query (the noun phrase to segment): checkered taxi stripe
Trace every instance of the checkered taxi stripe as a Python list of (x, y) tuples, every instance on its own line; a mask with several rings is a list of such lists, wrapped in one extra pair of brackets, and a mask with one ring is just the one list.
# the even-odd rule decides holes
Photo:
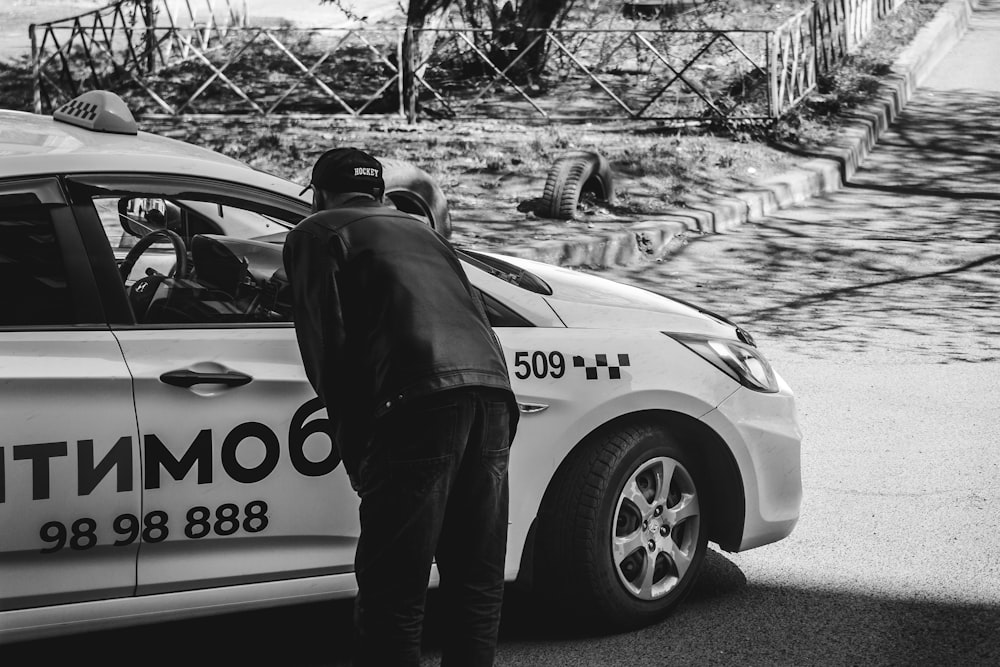
[(57, 112), (85, 120), (92, 121), (96, 118), (99, 107), (95, 104), (83, 102), (77, 100), (73, 100), (60, 107)]
[(629, 354), (624, 354), (610, 355), (617, 358), (617, 364), (613, 364), (609, 362), (609, 354), (597, 354), (593, 365), (587, 364), (582, 356), (573, 356), (573, 367), (584, 367), (587, 380), (599, 380), (599, 369), (605, 366), (608, 370), (608, 375), (609, 379), (621, 379), (621, 368), (630, 366)]

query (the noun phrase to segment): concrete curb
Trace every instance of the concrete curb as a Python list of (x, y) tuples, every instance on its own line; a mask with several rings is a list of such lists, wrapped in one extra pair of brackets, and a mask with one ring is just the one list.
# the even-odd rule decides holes
[(729, 231), (748, 221), (763, 218), (783, 208), (841, 189), (863, 163), (880, 138), (911, 99), (917, 87), (966, 32), (972, 10), (972, 0), (949, 0), (893, 63), (893, 78), (885, 84), (878, 100), (847, 115), (849, 122), (841, 138), (819, 156), (804, 162), (800, 167), (764, 181), (759, 187), (735, 193), (731, 196), (698, 203), (689, 208), (674, 210), (656, 219), (635, 223), (618, 232), (508, 246), (498, 249), (499, 253), (565, 266), (604, 266), (629, 263), (641, 257), (660, 257), (681, 246), (681, 235), (689, 232), (718, 233)]

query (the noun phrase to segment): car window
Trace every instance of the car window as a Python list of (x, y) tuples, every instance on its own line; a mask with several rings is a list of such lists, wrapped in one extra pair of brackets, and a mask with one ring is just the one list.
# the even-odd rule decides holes
[(461, 258), (473, 266), (487, 273), (526, 290), (539, 294), (552, 295), (552, 289), (544, 280), (529, 271), (518, 267), (497, 257), (466, 249), (462, 249), (458, 251)]
[(75, 319), (66, 270), (56, 237), (52, 218), (46, 206), (28, 203), (22, 195), (2, 195), (0, 199), (0, 326), (23, 326), (72, 324)]
[(288, 225), (252, 208), (212, 201), (117, 193), (113, 196), (93, 195), (92, 201), (120, 269), (131, 308), (139, 325), (228, 325), (291, 322), (291, 310), (287, 300), (287, 284), (283, 277), (280, 244), (269, 241), (275, 234), (287, 231)]
[(492, 296), (480, 290), (476, 290), (482, 298), (488, 321), (492, 327), (531, 327), (531, 323), (515, 311), (508, 307)]
[[(157, 229), (168, 228), (188, 239), (197, 234), (224, 234), (228, 232), (213, 220), (199, 212), (198, 208), (212, 210), (223, 207), (203, 202), (186, 202), (160, 197), (136, 196), (93, 197), (93, 202), (109, 240), (114, 248), (127, 249), (133, 247), (139, 239)], [(163, 249), (170, 247), (168, 242), (162, 240), (153, 246)]]

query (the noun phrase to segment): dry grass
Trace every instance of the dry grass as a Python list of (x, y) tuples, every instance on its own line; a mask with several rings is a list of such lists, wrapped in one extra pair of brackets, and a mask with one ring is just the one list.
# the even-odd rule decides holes
[[(783, 148), (820, 151), (839, 131), (842, 113), (864, 104), (876, 94), (880, 82), (890, 74), (891, 63), (945, 0), (909, 0), (897, 13), (882, 23), (864, 48), (830, 76), (822, 78), (819, 88), (800, 108), (777, 125), (770, 135), (755, 133), (717, 135), (697, 130), (661, 130), (652, 124), (611, 127), (603, 125), (514, 125), (500, 121), (455, 122), (424, 121), (414, 127), (401, 122), (258, 120), (251, 125), (236, 120), (218, 127), (216, 121), (184, 127), (169, 122), (155, 128), (197, 142), (292, 180), (304, 181), (314, 156), (333, 145), (357, 145), (383, 156), (410, 160), (433, 174), (447, 191), (453, 207), (464, 211), (485, 207), (515, 215), (533, 215), (522, 205), (539, 195), (547, 170), (558, 154), (572, 150), (596, 150), (608, 157), (616, 174), (618, 198), (614, 206), (586, 211), (590, 216), (623, 217), (652, 214), (747, 187), (790, 166), (795, 158)], [(704, 11), (698, 20), (708, 20)]]
[[(539, 195), (546, 173), (556, 156), (570, 150), (596, 150), (607, 156), (616, 174), (619, 197), (614, 206), (586, 211), (590, 215), (617, 218), (648, 215), (750, 186), (756, 181), (789, 167), (795, 158), (781, 147), (818, 151), (837, 134), (842, 113), (868, 101), (889, 72), (892, 61), (945, 0), (910, 0), (893, 16), (885, 21), (861, 52), (849, 58), (839, 70), (821, 80), (819, 89), (770, 133), (716, 134), (706, 131), (661, 129), (652, 124), (516, 125), (501, 121), (454, 122), (425, 120), (415, 126), (392, 120), (295, 120), (287, 118), (142, 119), (143, 128), (211, 148), (265, 170), (302, 183), (316, 155), (334, 145), (356, 145), (382, 156), (411, 160), (437, 177), (457, 210), (485, 209), (504, 215), (533, 215), (524, 204)], [(26, 62), (0, 64), (0, 95), (7, 108), (28, 108), (30, 77)], [(717, 0), (703, 4), (689, 19), (709, 25), (725, 12), (743, 12), (756, 4), (738, 0)], [(784, 12), (799, 8), (795, 3), (784, 3)]]
[(596, 126), (561, 127), (544, 125), (512, 126), (501, 121), (459, 122), (424, 122), (414, 127), (399, 121), (362, 121), (265, 119), (255, 121), (211, 119), (178, 124), (174, 120), (144, 121), (145, 128), (200, 144), (250, 163), (255, 167), (303, 183), (316, 155), (335, 145), (361, 147), (379, 156), (409, 160), (427, 170), (441, 183), (455, 209), (470, 209), (490, 205), (513, 211), (525, 201), (540, 196), (547, 170), (559, 154), (572, 150), (595, 150), (605, 155), (612, 164), (618, 184), (618, 201), (600, 213), (609, 216), (647, 215), (686, 205), (689, 199), (717, 196), (752, 183), (758, 177), (778, 172), (790, 164), (790, 156), (765, 144), (706, 134), (662, 134), (655, 132), (623, 132)]

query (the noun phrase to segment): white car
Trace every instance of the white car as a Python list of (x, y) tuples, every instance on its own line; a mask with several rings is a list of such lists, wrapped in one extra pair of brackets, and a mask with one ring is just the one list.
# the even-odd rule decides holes
[[(119, 97), (91, 91), (49, 116), (0, 111), (0, 582), (0, 642), (353, 596), (358, 502), (325, 430), (326, 414), (306, 381), (290, 319), (280, 251), (284, 234), (310, 211), (298, 186), (212, 152), (140, 131)], [(503, 347), (522, 416), (510, 463), (511, 503), (506, 578), (534, 587), (547, 600), (610, 627), (634, 627), (661, 617), (689, 592), (710, 541), (736, 552), (778, 541), (792, 532), (801, 507), (800, 438), (792, 393), (742, 328), (682, 301), (549, 265), (463, 249), (464, 268), (483, 296)], [(448, 219), (441, 192), (415, 167), (388, 162), (389, 199), (447, 233)]]

